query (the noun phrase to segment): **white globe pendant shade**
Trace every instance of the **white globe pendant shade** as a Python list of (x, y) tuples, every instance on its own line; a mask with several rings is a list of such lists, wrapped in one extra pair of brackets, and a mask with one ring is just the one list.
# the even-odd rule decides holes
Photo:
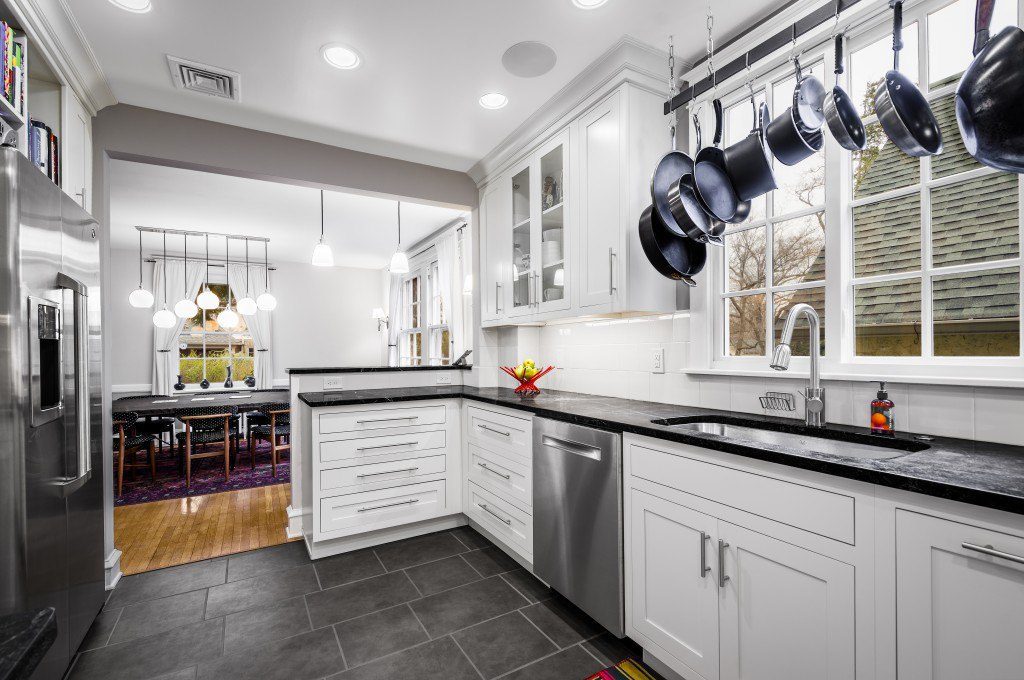
[(334, 262), (333, 253), (329, 245), (321, 239), (316, 245), (312, 253), (311, 262), (312, 266), (325, 267), (334, 267)]
[(199, 307), (205, 310), (215, 309), (220, 303), (218, 296), (211, 290), (207, 286), (199, 295), (196, 301)]
[(132, 291), (129, 296), (129, 302), (132, 307), (139, 308), (149, 308), (153, 306), (154, 298), (152, 293), (140, 286), (140, 287)]
[(237, 301), (236, 307), (239, 314), (247, 316), (256, 314), (258, 307), (257, 302), (250, 297), (247, 296)]
[(216, 319), (217, 324), (223, 329), (228, 330), (236, 328), (239, 323), (239, 316), (232, 308), (228, 307), (219, 313)]
[(404, 252), (396, 252), (392, 257), (389, 269), (392, 274), (403, 274), (409, 272), (409, 263), (408, 258)]
[(165, 307), (153, 314), (153, 322), (156, 327), (165, 329), (173, 327), (177, 323), (177, 319), (174, 313)]
[(182, 299), (175, 304), (174, 311), (178, 318), (185, 319), (194, 317), (198, 312), (198, 307), (195, 302), (190, 299)]
[(277, 305), (277, 299), (269, 292), (265, 292), (257, 297), (256, 304), (259, 310), (266, 311), (271, 311), (275, 309)]

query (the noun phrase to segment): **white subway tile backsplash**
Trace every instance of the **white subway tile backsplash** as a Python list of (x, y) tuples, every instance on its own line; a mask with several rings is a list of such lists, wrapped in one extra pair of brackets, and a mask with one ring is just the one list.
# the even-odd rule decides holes
[[(914, 385), (910, 387), (909, 406), (907, 413), (907, 422), (902, 429), (907, 431), (970, 439), (975, 437), (974, 419), (974, 388), (954, 386)], [(901, 429), (897, 420), (897, 429)]]
[(700, 398), (701, 406), (709, 408), (727, 410), (731, 409), (732, 398), (731, 389), (731, 378), (727, 376), (704, 375), (700, 377)]
[(1011, 389), (976, 388), (974, 403), (974, 425), (976, 438), (985, 441), (990, 441), (1020, 446), (1024, 444), (1024, 391)]
[(678, 372), (667, 372), (663, 374), (650, 374), (650, 401), (697, 407), (701, 405), (700, 398), (700, 384), (698, 379), (693, 376)]
[(732, 377), (729, 384), (730, 400), (728, 408), (735, 411), (764, 414), (764, 410), (760, 404), (759, 397), (763, 396), (766, 391), (766, 380), (762, 378), (738, 377)]

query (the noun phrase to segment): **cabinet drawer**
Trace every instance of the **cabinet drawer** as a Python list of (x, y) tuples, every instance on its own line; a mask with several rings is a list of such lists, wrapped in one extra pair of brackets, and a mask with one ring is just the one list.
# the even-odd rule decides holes
[(446, 447), (446, 432), (442, 430), (423, 432), (413, 432), (324, 442), (320, 443), (320, 463), (325, 466), (357, 465), (385, 458), (392, 458), (399, 454), (405, 454), (442, 449)]
[(446, 509), (445, 480), (434, 481), (324, 498), (320, 502), (320, 534), (357, 533), (410, 523), (444, 514)]
[(467, 485), (468, 504), (465, 510), (467, 515), (487, 529), (526, 560), (532, 563), (533, 557), (533, 521), (531, 516), (471, 481)]
[(356, 491), (361, 487), (366, 487), (384, 482), (413, 481), (418, 477), (445, 473), (447, 456), (441, 454), (419, 458), (403, 459), (329, 469), (320, 473), (320, 489), (324, 494), (348, 489)]
[(471, 406), (467, 408), (467, 433), (468, 441), (493, 451), (501, 451), (510, 453), (526, 460), (532, 460), (532, 420), (523, 418), (517, 418)]
[(515, 504), (527, 509), (532, 508), (532, 483), (531, 466), (520, 461), (490, 452), (474, 444), (468, 444), (469, 464), (468, 477), (481, 486), (491, 490)]
[(670, 453), (632, 444), (629, 451), (632, 475), (807, 531), (854, 545), (855, 502), (853, 497), (804, 485), (687, 457), (684, 452)]
[(319, 432), (323, 434), (436, 424), (444, 423), (446, 408), (442, 405), (392, 408), (373, 410), (350, 411), (331, 413), (324, 413), (319, 416)]

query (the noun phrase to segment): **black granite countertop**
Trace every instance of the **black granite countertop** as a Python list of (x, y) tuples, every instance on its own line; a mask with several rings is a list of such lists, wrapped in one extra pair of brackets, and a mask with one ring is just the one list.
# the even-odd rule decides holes
[[(927, 449), (882, 460), (843, 457), (653, 424), (654, 419), (708, 415), (715, 416), (735, 416), (754, 423), (768, 423), (774, 429), (799, 433), (804, 424), (798, 420), (729, 412), (550, 390), (532, 398), (521, 398), (507, 388), (481, 388), (457, 385), (307, 393), (301, 393), (298, 398), (311, 407), (350, 405), (451, 398), (464, 398), (528, 412), (538, 416), (608, 430), (638, 434), (689, 444), (760, 460), (1017, 513), (1024, 514), (1024, 447), (977, 441), (938, 437), (927, 443)], [(868, 429), (839, 425), (828, 425), (829, 436), (840, 439), (870, 436)], [(898, 433), (895, 444), (909, 447), (920, 443), (909, 433)]]
[(0, 616), (0, 680), (8, 680), (28, 678), (35, 669), (55, 640), (58, 632), (54, 608), (47, 608), (39, 611)]
[(355, 367), (299, 367), (286, 369), (287, 374), (351, 373), (394, 372), (421, 371), (454, 370), (472, 370), (472, 364), (464, 365), (445, 365), (409, 366), (377, 366)]

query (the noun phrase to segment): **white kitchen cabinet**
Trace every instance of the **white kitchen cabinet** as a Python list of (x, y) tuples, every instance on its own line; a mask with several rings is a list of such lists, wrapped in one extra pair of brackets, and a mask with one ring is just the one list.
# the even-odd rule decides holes
[(854, 567), (765, 535), (725, 522), (719, 522), (717, 550), (722, 581), (719, 625), (722, 680), (791, 680), (795, 678), (827, 678), (831, 680), (853, 680), (855, 676), (855, 634)]
[(691, 679), (716, 680), (719, 676), (719, 588), (717, 582), (717, 565), (713, 565), (716, 519), (688, 508), (633, 488), (630, 492), (631, 518), (627, 531), (631, 532), (632, 542), (629, 553), (634, 571), (634, 580), (626, 586), (633, 592), (627, 600), (634, 629), (684, 665), (677, 669)]
[(901, 680), (949, 680), (967, 678), (974, 680), (1002, 680), (1024, 676), (1024, 647), (1021, 643), (1024, 626), (1024, 537), (995, 531), (901, 509), (896, 512), (896, 573), (897, 677)]
[(92, 153), (91, 116), (70, 87), (62, 86), (63, 121), (62, 158), (62, 188), (84, 208), (87, 212), (91, 212), (92, 191)]
[(511, 176), (507, 174), (498, 178), (488, 186), (481, 199), (480, 213), (481, 217), (480, 242), (481, 282), (480, 291), (482, 322), (498, 322), (507, 312), (507, 305), (505, 299), (509, 289), (509, 285), (504, 276), (506, 268), (504, 263), (510, 250), (512, 205)]

